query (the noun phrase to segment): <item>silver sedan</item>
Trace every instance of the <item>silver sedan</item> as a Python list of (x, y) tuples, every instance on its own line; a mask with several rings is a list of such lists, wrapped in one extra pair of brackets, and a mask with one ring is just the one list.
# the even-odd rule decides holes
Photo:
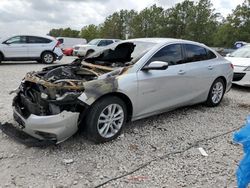
[(224, 94), (231, 88), (233, 75), (233, 67), (231, 63), (223, 58), (213, 50), (203, 44), (186, 40), (155, 38), (133, 39), (114, 44), (103, 50), (92, 54), (87, 57), (76, 60), (70, 64), (48, 67), (40, 71), (27, 73), (19, 88), (15, 91), (16, 95), (13, 102), (14, 116), (22, 131), (40, 140), (48, 140), (58, 143), (63, 141), (71, 136), (80, 128), (87, 132), (88, 137), (96, 143), (100, 143), (112, 140), (120, 134), (126, 122), (136, 120), (175, 109), (184, 106), (200, 103), (204, 103), (208, 106), (214, 107), (220, 104)]

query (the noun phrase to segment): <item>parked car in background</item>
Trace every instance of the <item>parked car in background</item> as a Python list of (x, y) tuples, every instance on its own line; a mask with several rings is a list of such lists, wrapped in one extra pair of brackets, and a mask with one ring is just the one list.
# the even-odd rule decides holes
[(236, 41), (234, 45), (234, 48), (237, 49), (238, 49), (246, 45), (247, 43), (243, 41)]
[(226, 59), (230, 61), (234, 66), (234, 72), (233, 83), (237, 84), (238, 85), (250, 87), (250, 45), (248, 44), (227, 55)]
[(50, 64), (54, 62), (56, 60), (60, 60), (63, 56), (63, 54), (59, 46), (58, 42), (55, 38), (47, 36), (40, 36), (22, 35), (18, 35), (20, 36), (15, 36), (3, 39), (0, 42), (0, 62), (3, 61), (26, 61), (35, 60), (42, 63)]
[(87, 40), (83, 38), (76, 38), (62, 37), (58, 37), (56, 38), (60, 43), (60, 48), (64, 50), (65, 49), (72, 48), (76, 45), (81, 44), (79, 45), (83, 45), (87, 43)]
[(81, 56), (83, 57), (88, 55), (98, 50), (100, 50), (104, 48), (104, 47), (114, 43), (117, 42), (122, 41), (118, 39), (92, 39), (88, 44), (84, 45), (76, 45), (74, 46), (73, 55), (76, 56)]
[(72, 56), (73, 54), (73, 48), (66, 48), (64, 49), (63, 50), (63, 54), (67, 56)]
[[(16, 95), (13, 101), (14, 118), (20, 125), (18, 130), (26, 133), (38, 139), (58, 143), (72, 136), (81, 127), (85, 129), (89, 138), (97, 143), (109, 141), (116, 138), (121, 132), (126, 122), (143, 118), (185, 106), (203, 102), (208, 106), (214, 107), (219, 105), (224, 95), (231, 87), (233, 75), (233, 69), (232, 64), (210, 48), (202, 44), (190, 41), (175, 39), (152, 38), (132, 39), (110, 45), (101, 51), (91, 54), (86, 58), (79, 58), (70, 64), (52, 66), (45, 68), (41, 71), (27, 73), (18, 89), (14, 91)], [(11, 129), (12, 125), (8, 123), (0, 128), (7, 134), (11, 135), (16, 128)]]

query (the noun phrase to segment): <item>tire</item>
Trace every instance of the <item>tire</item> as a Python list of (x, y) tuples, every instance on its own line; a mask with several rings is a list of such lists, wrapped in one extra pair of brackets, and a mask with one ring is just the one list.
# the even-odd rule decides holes
[(3, 60), (3, 56), (0, 52), (0, 64)]
[[(110, 141), (118, 137), (120, 134), (126, 122), (127, 115), (127, 111), (125, 103), (119, 98), (114, 96), (109, 96), (111, 97), (106, 97), (100, 100), (93, 104), (93, 105), (90, 109), (85, 120), (86, 130), (87, 137), (92, 141), (98, 144)], [(112, 117), (117, 119), (113, 121)]]
[(221, 102), (223, 98), (225, 91), (226, 88), (224, 80), (220, 78), (217, 78), (213, 83), (210, 89), (209, 94), (207, 100), (205, 104), (210, 107), (214, 107), (218, 106)]
[(42, 63), (47, 64), (52, 64), (53, 63), (55, 58), (54, 59), (54, 54), (51, 52), (45, 52), (41, 55), (41, 59)]

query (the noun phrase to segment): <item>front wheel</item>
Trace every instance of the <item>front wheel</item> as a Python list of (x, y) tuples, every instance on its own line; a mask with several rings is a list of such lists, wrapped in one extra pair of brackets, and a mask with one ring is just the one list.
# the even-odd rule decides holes
[(41, 57), (42, 64), (43, 63), (48, 64), (52, 64), (54, 61), (54, 54), (51, 52), (44, 52)]
[(87, 116), (85, 123), (86, 123), (87, 133), (88, 138), (96, 143), (101, 143), (105, 142), (110, 141), (118, 137), (121, 132), (123, 127), (126, 122), (127, 112), (126, 106), (125, 103), (119, 98), (114, 96), (112, 97), (106, 97), (95, 103), (91, 108)]
[(223, 80), (224, 79), (219, 78), (215, 80), (210, 89), (208, 97), (206, 103), (207, 106), (212, 107), (218, 106), (222, 100), (225, 92), (225, 84)]

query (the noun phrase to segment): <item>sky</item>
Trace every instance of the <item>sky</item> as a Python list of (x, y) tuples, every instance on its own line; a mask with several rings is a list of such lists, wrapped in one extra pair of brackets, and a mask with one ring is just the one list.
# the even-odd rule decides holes
[[(79, 30), (85, 25), (94, 24), (98, 25), (104, 21), (106, 17), (116, 11), (123, 9), (134, 9), (139, 11), (151, 5), (156, 4), (165, 8), (169, 8), (173, 6), (177, 3), (184, 0), (0, 0), (0, 37), (4, 37), (17, 34), (24, 34), (45, 35), (53, 28), (63, 28), (70, 27)], [(242, 4), (244, 0), (211, 0), (217, 13), (218, 12), (225, 16), (232, 11), (238, 4)]]

